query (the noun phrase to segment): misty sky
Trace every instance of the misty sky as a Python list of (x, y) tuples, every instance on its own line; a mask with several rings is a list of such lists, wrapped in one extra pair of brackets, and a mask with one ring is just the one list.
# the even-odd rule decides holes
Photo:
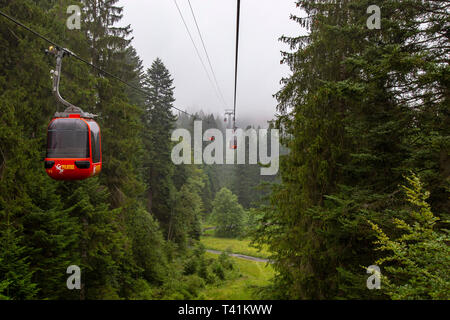
[[(121, 0), (118, 4), (124, 7), (124, 17), (121, 24), (131, 24), (134, 38), (133, 44), (147, 69), (156, 57), (160, 57), (171, 73), (174, 79), (176, 101), (175, 106), (192, 112), (201, 109), (221, 115), (226, 107), (232, 108), (234, 83), (236, 0), (190, 0), (193, 8), (220, 87), (223, 93), (227, 106), (220, 101), (207, 77), (183, 24), (173, 0)], [(280, 89), (279, 80), (289, 74), (289, 68), (280, 64), (281, 56), (280, 51), (289, 48), (278, 40), (281, 35), (299, 35), (302, 31), (297, 24), (289, 19), (291, 13), (298, 13), (294, 0), (241, 0), (241, 26), (237, 118), (245, 118), (255, 123), (261, 124), (273, 118), (277, 102), (272, 96)], [(207, 68), (209, 68), (187, 0), (176, 0), (186, 20), (201, 55)]]

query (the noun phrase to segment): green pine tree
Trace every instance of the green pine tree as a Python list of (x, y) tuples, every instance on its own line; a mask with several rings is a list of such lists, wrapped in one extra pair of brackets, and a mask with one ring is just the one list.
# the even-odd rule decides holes
[(144, 132), (143, 136), (146, 152), (144, 159), (144, 178), (148, 188), (147, 192), (148, 206), (148, 210), (154, 214), (167, 234), (171, 211), (173, 210), (173, 202), (175, 190), (172, 179), (174, 170), (174, 166), (171, 160), (171, 155), (172, 143), (170, 139), (172, 130), (175, 123), (175, 117), (172, 113), (171, 108), (175, 100), (173, 94), (173, 80), (169, 72), (160, 59), (156, 59), (153, 63), (151, 68), (147, 70), (144, 82), (144, 88), (148, 93), (143, 117), (144, 127)]
[[(429, 116), (448, 105), (447, 87), (439, 74), (449, 68), (438, 58), (442, 46), (433, 47), (433, 36), (443, 41), (441, 25), (445, 20), (439, 13), (445, 1), (421, 2), (381, 1), (383, 25), (380, 31), (367, 29), (365, 12), (372, 1), (336, 1), (300, 1), (297, 5), (308, 14), (304, 19), (293, 15), (292, 19), (308, 29), (309, 35), (283, 39), (295, 52), (284, 54), (284, 62), (290, 66), (293, 75), (283, 80), (284, 87), (277, 95), (280, 115), (276, 123), (283, 135), (283, 143), (291, 150), (281, 161), (282, 184), (275, 187), (257, 236), (260, 242), (269, 244), (274, 255), (275, 267), (280, 272), (275, 281), (281, 297), (316, 299), (344, 298), (379, 298), (378, 293), (366, 290), (360, 265), (369, 265), (375, 259), (372, 242), (374, 237), (367, 219), (389, 230), (394, 229), (388, 218), (393, 211), (403, 205), (396, 189), (404, 173), (411, 169), (419, 169), (430, 178), (432, 196), (441, 207), (448, 201), (445, 190), (448, 160), (447, 129), (443, 124), (448, 120), (445, 110), (435, 123)], [(417, 27), (422, 21), (431, 17), (434, 22), (423, 32), (425, 42), (418, 40), (422, 31)], [(416, 161), (424, 155), (422, 147), (425, 141), (435, 141), (425, 150), (427, 163)], [(419, 90), (418, 83), (423, 84), (423, 90)], [(403, 212), (395, 211), (401, 219)], [(437, 160), (436, 154), (441, 154), (441, 160)], [(422, 127), (428, 129), (418, 134)]]

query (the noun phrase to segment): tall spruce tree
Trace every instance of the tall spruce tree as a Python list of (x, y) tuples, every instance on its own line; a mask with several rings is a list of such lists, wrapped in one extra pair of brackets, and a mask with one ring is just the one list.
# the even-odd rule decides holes
[[(433, 146), (441, 154), (448, 154), (446, 131), (442, 125), (448, 120), (448, 111), (438, 112), (443, 119), (437, 122), (427, 118), (430, 110), (441, 110), (448, 106), (448, 87), (437, 74), (448, 69), (448, 65), (423, 47), (433, 47), (433, 34), (440, 39), (444, 37), (441, 26), (435, 22), (449, 20), (440, 14), (445, 1), (411, 2), (381, 1), (383, 27), (379, 30), (369, 30), (366, 26), (366, 10), (372, 3), (368, 1), (299, 1), (296, 5), (308, 14), (304, 19), (293, 15), (292, 19), (308, 29), (309, 35), (292, 38), (282, 37), (296, 52), (284, 54), (284, 62), (290, 65), (293, 75), (283, 80), (284, 88), (277, 94), (280, 114), (277, 125), (283, 132), (283, 142), (291, 151), (281, 162), (282, 183), (274, 189), (271, 205), (267, 207), (258, 238), (260, 242), (270, 244), (276, 269), (280, 272), (276, 282), (281, 297), (326, 299), (333, 298), (374, 298), (380, 295), (364, 287), (365, 274), (360, 265), (369, 265), (375, 258), (372, 241), (374, 236), (366, 220), (371, 220), (389, 230), (392, 226), (388, 219), (394, 209), (404, 205), (396, 190), (406, 170), (422, 170), (423, 165), (413, 161), (423, 154), (416, 141), (437, 141)], [(448, 161), (448, 157), (430, 159), (433, 152), (427, 151), (427, 171), (439, 178), (432, 182), (440, 191), (434, 194), (444, 204), (448, 200), (442, 195)], [(417, 27), (429, 19), (433, 21), (425, 31)], [(431, 87), (421, 90), (414, 86), (422, 82)], [(430, 128), (427, 133), (417, 134), (420, 127)]]
[(171, 132), (174, 127), (175, 121), (175, 117), (171, 110), (172, 105), (175, 100), (173, 94), (173, 80), (168, 70), (164, 65), (161, 59), (157, 58), (152, 64), (151, 68), (147, 70), (144, 81), (144, 87), (148, 94), (143, 117), (144, 127), (144, 133), (143, 137), (146, 151), (144, 158), (144, 178), (147, 185), (148, 210), (155, 215), (166, 232), (168, 231), (168, 226), (173, 205), (175, 191), (172, 179), (174, 170), (174, 166), (171, 160)]
[[(132, 105), (124, 85), (115, 80), (103, 77), (103, 75), (96, 71), (98, 96), (96, 103), (91, 109), (100, 116), (99, 123), (102, 129), (102, 141), (104, 164), (104, 174), (101, 179), (105, 179), (116, 207), (126, 203), (127, 197), (133, 198), (143, 192), (144, 186), (139, 177), (138, 167), (141, 160), (143, 144), (140, 135), (141, 125), (139, 107)], [(122, 27), (117, 27), (117, 23), (122, 19), (123, 8), (116, 6), (117, 0), (110, 1), (98, 0), (84, 0), (84, 17), (82, 30), (86, 35), (89, 44), (90, 56), (95, 64), (127, 81), (140, 81), (140, 62), (135, 56), (129, 45), (131, 41), (129, 37), (132, 32), (130, 26)]]

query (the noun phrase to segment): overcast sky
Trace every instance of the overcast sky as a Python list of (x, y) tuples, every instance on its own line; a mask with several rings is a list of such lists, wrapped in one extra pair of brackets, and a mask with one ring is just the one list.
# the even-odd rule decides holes
[[(147, 69), (157, 56), (162, 59), (174, 78), (176, 106), (191, 112), (201, 109), (221, 115), (226, 107), (231, 108), (233, 102), (236, 10), (236, 0), (190, 0), (193, 8), (220, 87), (226, 102), (226, 106), (218, 99), (197, 55), (175, 5), (173, 0), (121, 0), (118, 4), (124, 7), (124, 18), (121, 24), (131, 24), (134, 38), (133, 44)], [(273, 118), (277, 104), (273, 96), (280, 88), (279, 79), (289, 74), (289, 68), (280, 64), (281, 56), (280, 51), (289, 48), (278, 40), (281, 35), (299, 35), (302, 31), (297, 24), (289, 19), (290, 13), (299, 13), (294, 0), (241, 0), (241, 25), (237, 117), (250, 119), (256, 123), (260, 124)], [(179, 6), (207, 68), (209, 68), (187, 0), (176, 0)]]

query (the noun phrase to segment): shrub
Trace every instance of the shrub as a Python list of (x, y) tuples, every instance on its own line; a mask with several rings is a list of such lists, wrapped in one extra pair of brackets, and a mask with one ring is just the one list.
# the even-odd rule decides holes
[(410, 186), (404, 187), (410, 207), (409, 212), (414, 223), (409, 224), (402, 220), (394, 218), (395, 225), (402, 234), (395, 239), (391, 238), (376, 225), (371, 222), (372, 228), (377, 232), (377, 250), (389, 253), (377, 261), (377, 266), (386, 265), (384, 268), (387, 274), (382, 276), (382, 287), (392, 299), (450, 299), (450, 276), (449, 269), (450, 263), (449, 234), (448, 230), (436, 230), (436, 222), (440, 219), (433, 215), (429, 205), (426, 201), (429, 196), (429, 192), (425, 191), (421, 182), (415, 174), (411, 178), (407, 178)]

